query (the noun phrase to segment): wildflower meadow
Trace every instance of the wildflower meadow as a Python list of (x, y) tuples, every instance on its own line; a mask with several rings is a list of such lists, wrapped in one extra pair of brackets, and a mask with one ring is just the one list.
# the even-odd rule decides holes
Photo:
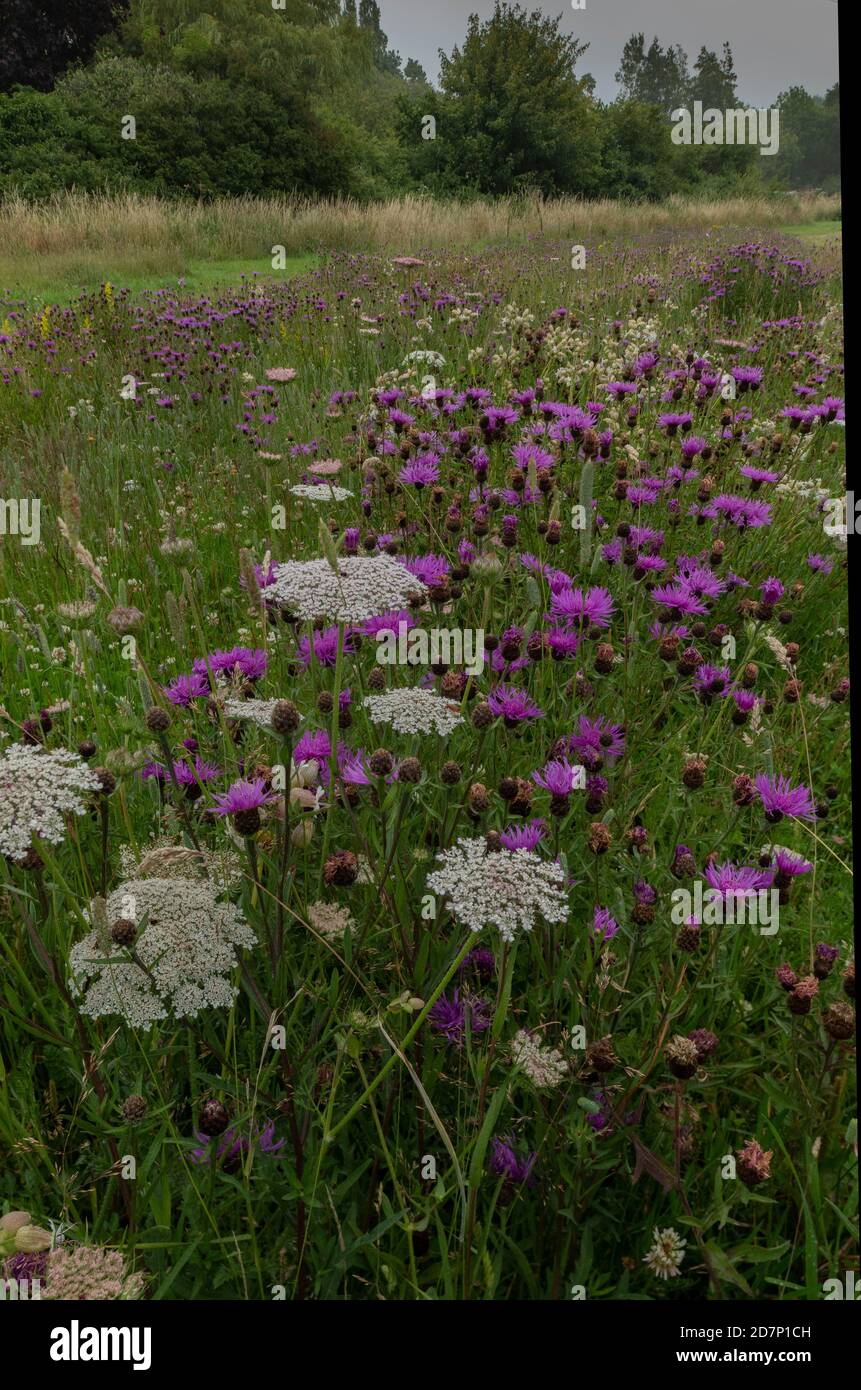
[(2, 1277), (46, 1300), (794, 1301), (823, 1299), (858, 1266), (843, 364), (839, 252), (835, 243), (706, 219), (578, 234), (576, 204), (566, 227), (468, 244), (321, 251), (298, 275), (286, 267), (195, 290), (174, 278), (134, 292), (105, 280), (56, 304), (10, 290), (0, 299), (0, 1210)]

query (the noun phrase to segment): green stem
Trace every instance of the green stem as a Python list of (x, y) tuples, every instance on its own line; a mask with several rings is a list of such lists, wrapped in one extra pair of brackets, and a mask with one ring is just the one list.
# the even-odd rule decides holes
[[(437, 987), (418, 1015), (414, 1023), (400, 1044), (400, 1051), (405, 1052), (414, 1040), (430, 1011), (451, 980), (473, 944), (473, 938), (469, 936)], [(326, 1131), (323, 1137), (324, 1144), (330, 1143), (342, 1129), (346, 1127), (362, 1107), (366, 1099), (374, 1093), (398, 1059), (398, 1054), (393, 1051), (374, 1079), (342, 1119), (331, 1129)]]

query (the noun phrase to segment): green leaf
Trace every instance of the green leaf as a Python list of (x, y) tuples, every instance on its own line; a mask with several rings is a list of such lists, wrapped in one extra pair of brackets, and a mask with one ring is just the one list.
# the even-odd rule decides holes
[(708, 1254), (713, 1272), (718, 1279), (732, 1284), (739, 1288), (750, 1298), (754, 1296), (750, 1287), (741, 1274), (737, 1271), (728, 1255), (718, 1246), (709, 1241), (704, 1248)]

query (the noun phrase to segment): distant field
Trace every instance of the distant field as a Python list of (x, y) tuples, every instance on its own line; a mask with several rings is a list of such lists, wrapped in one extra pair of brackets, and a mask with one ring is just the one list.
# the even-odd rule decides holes
[(0, 296), (25, 296), (39, 303), (68, 302), (82, 290), (91, 289), (107, 281), (116, 287), (138, 292), (169, 286), (192, 292), (206, 290), (220, 284), (238, 284), (243, 277), (289, 278), (312, 268), (318, 258), (310, 253), (289, 257), (283, 270), (273, 271), (270, 258), (187, 259), (183, 256), (148, 254), (143, 261), (134, 257), (112, 259), (92, 250), (84, 255), (48, 254), (41, 258), (32, 258), (25, 264), (18, 258), (0, 255)]
[(236, 283), (242, 274), (271, 274), (272, 246), (283, 246), (288, 262), (283, 275), (307, 270), (321, 253), (383, 250), (400, 253), (517, 243), (538, 235), (580, 241), (727, 226), (775, 229), (824, 241), (839, 230), (840, 201), (838, 196), (813, 194), (715, 200), (673, 198), (662, 204), (641, 205), (601, 200), (518, 198), (464, 203), (413, 196), (365, 206), (349, 199), (245, 198), (183, 203), (133, 195), (110, 197), (67, 193), (39, 206), (14, 197), (0, 202), (0, 292), (31, 296), (38, 302), (67, 302), (81, 289), (105, 282), (138, 292), (183, 279), (192, 291), (220, 283)]
[(841, 237), (842, 223), (838, 220), (822, 220), (793, 225), (786, 225), (781, 229), (785, 234), (815, 241), (824, 241), (832, 237)]

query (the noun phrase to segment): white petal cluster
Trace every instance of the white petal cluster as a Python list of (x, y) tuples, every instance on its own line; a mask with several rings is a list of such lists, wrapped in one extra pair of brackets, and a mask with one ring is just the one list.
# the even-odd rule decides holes
[(456, 845), (440, 853), (437, 861), (441, 865), (428, 876), (427, 885), (431, 891), (446, 896), (446, 906), (460, 924), (476, 932), (489, 925), (498, 927), (503, 940), (512, 941), (518, 930), (529, 932), (540, 917), (551, 924), (567, 921), (568, 905), (563, 888), (564, 874), (560, 864), (543, 860), (527, 849), (490, 851), (484, 837), (459, 839)]
[(230, 698), (225, 701), (224, 710), (225, 715), (228, 719), (249, 721), (267, 732), (273, 732), (271, 722), (273, 710), (279, 701), (274, 699), (270, 700), (251, 699), (245, 700)]
[(100, 790), (99, 780), (77, 754), (65, 749), (48, 751), (31, 745), (14, 744), (0, 758), (0, 854), (18, 862), (24, 861), (32, 845), (31, 834), (51, 844), (61, 844), (65, 834), (64, 816), (68, 814), (85, 814), (87, 794)]
[(351, 490), (327, 484), (316, 484), (312, 485), (298, 484), (290, 487), (290, 493), (295, 496), (316, 502), (340, 502), (354, 495)]
[(431, 366), (435, 368), (440, 369), (446, 365), (446, 360), (444, 356), (438, 352), (431, 350), (423, 349), (425, 350), (416, 350), (407, 354), (403, 361), (403, 366), (407, 367), (412, 364), (419, 364)]
[(194, 1017), (204, 1008), (227, 1007), (239, 992), (228, 977), (237, 964), (236, 948), (254, 946), (256, 938), (237, 907), (229, 902), (219, 902), (217, 887), (203, 879), (139, 878), (122, 883), (107, 899), (106, 915), (109, 925), (122, 917), (139, 924), (139, 933), (131, 950), (117, 946), (97, 928), (72, 948), (70, 990), (81, 999), (80, 1011), (93, 1018), (117, 1014), (131, 1026), (148, 1030), (154, 1022), (170, 1017)]
[(215, 850), (206, 849), (196, 850), (163, 836), (152, 840), (137, 852), (129, 845), (120, 845), (119, 854), (120, 871), (124, 879), (150, 878), (171, 879), (193, 879), (198, 882), (197, 874), (201, 871), (216, 888), (217, 897), (239, 888), (244, 875), (243, 863), (233, 850), (224, 844)]
[(512, 1043), (512, 1058), (516, 1065), (520, 1067), (531, 1083), (540, 1090), (553, 1088), (561, 1082), (568, 1071), (568, 1064), (559, 1050), (542, 1046), (536, 1037), (526, 1029), (521, 1029), (516, 1033)]
[(427, 586), (393, 558), (384, 554), (376, 556), (352, 556), (339, 559), (337, 574), (326, 559), (307, 561), (289, 561), (277, 567), (273, 584), (266, 589), (267, 598), (286, 607), (302, 619), (311, 620), (319, 616), (346, 623), (359, 623), (379, 614), (403, 608), (412, 595), (427, 596)]
[(347, 908), (334, 902), (318, 901), (308, 906), (308, 918), (313, 928), (329, 941), (341, 941), (344, 937), (355, 925), (354, 919)]
[(653, 1245), (644, 1259), (654, 1275), (665, 1280), (676, 1277), (680, 1274), (686, 1243), (674, 1228), (659, 1229), (655, 1226), (653, 1234)]
[(432, 691), (416, 687), (406, 687), (375, 695), (367, 696), (363, 701), (373, 723), (389, 724), (396, 732), (411, 734), (430, 734), (447, 735), (456, 727), (464, 722), (456, 705)]

